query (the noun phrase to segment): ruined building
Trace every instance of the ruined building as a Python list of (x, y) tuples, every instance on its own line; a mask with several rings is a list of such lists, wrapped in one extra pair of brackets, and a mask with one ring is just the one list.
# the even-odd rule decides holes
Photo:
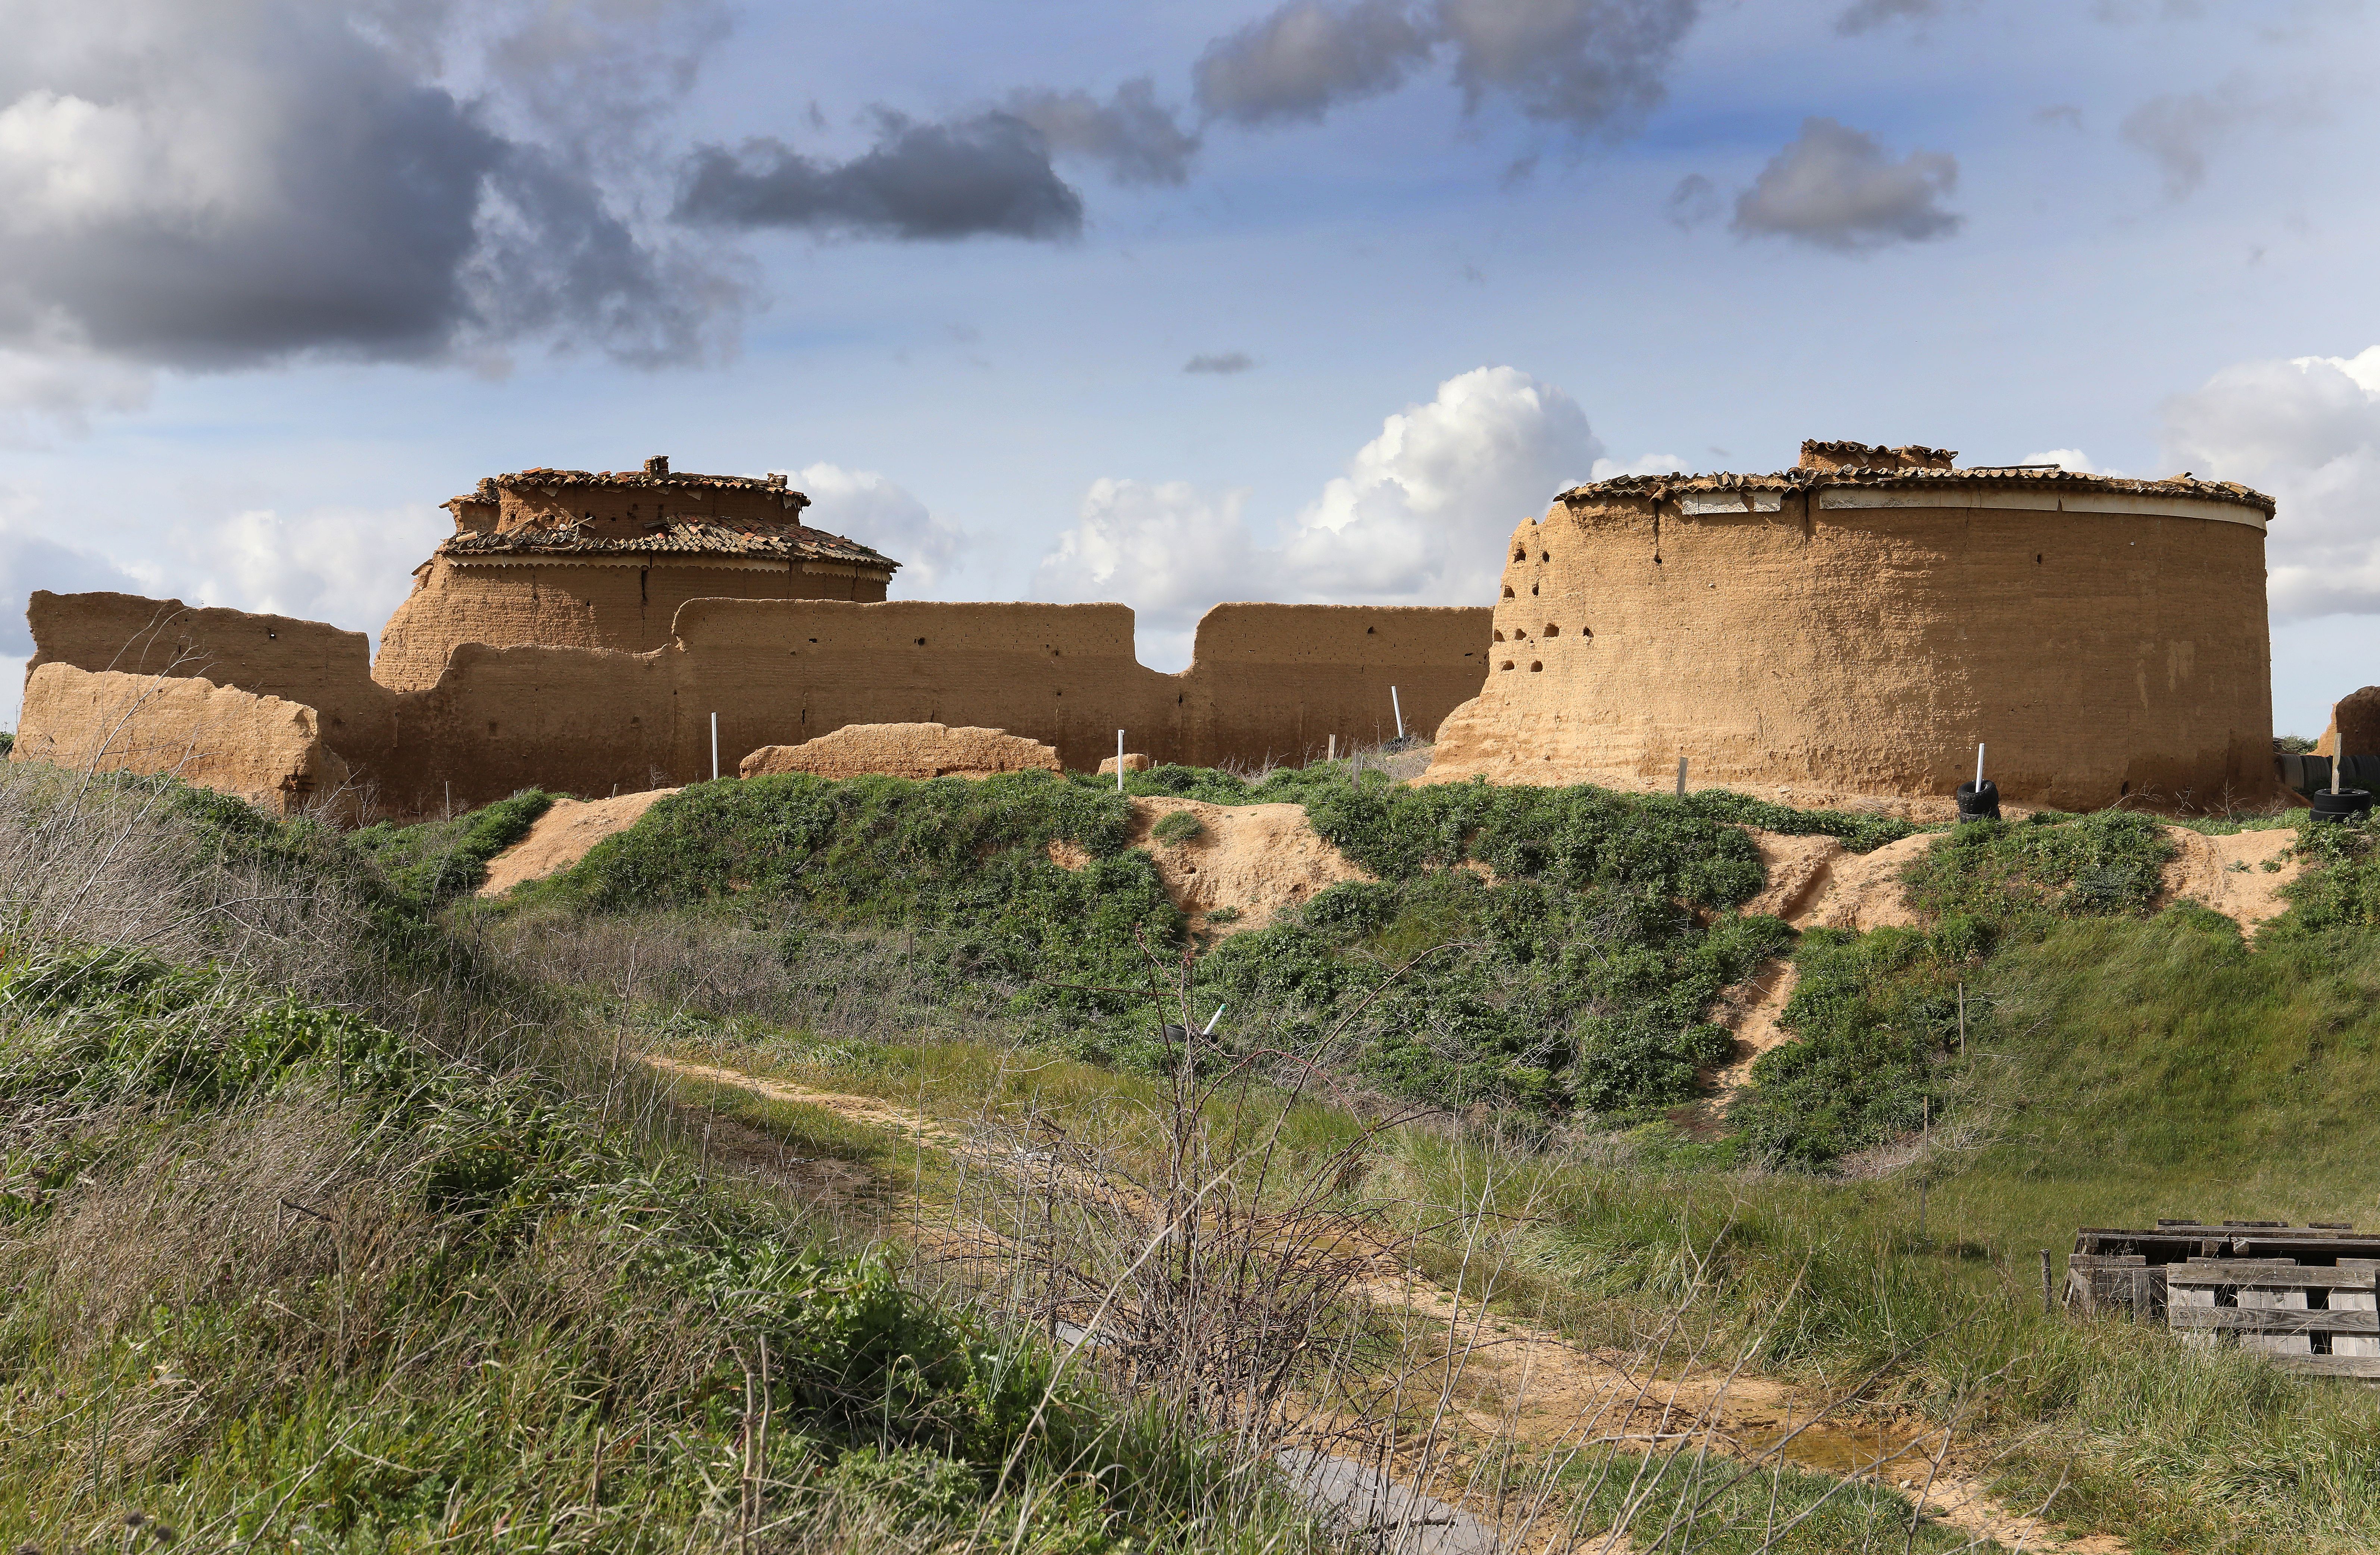
[[(1094, 768), (1123, 728), (1134, 749), (1164, 762), (1267, 764), (1394, 737), (1398, 717), (1423, 736), (1480, 685), (1488, 646), (1488, 609), (1219, 604), (1199, 622), (1191, 669), (1166, 675), (1137, 663), (1133, 612), (1123, 606), (886, 601), (894, 560), (798, 522), (808, 500), (775, 478), (674, 475), (660, 459), (636, 474), (531, 470), (491, 478), (446, 505), (456, 520), (386, 627), (376, 661), (365, 635), (315, 622), (113, 594), (33, 594), (28, 612), (37, 649), (29, 669), (18, 757), (240, 774), (234, 790), (296, 805), (344, 771), (400, 814), (486, 802), (528, 785), (591, 796), (709, 778), (714, 723), (722, 774), (760, 747), (796, 744), (850, 724), (934, 722), (1000, 729), (1054, 748), (1069, 767)], [(279, 730), (271, 752), (245, 752), (249, 725)], [(239, 697), (281, 699), (233, 719), (225, 709)], [(192, 679), (239, 693), (208, 698), (182, 689)]]
[(425, 690), (436, 684), (453, 648), (463, 642), (650, 651), (669, 643), (676, 609), (694, 597), (814, 598), (881, 602), (898, 563), (855, 541), (799, 523), (808, 499), (776, 474), (763, 478), (672, 473), (667, 457), (655, 457), (638, 473), (533, 469), (480, 479), (474, 492), (446, 501), (455, 530), (416, 572), (416, 589), (384, 627), (374, 678), (396, 691)]
[(1978, 742), (1988, 745), (1987, 770), (2008, 798), (2081, 811), (2129, 800), (2161, 806), (2261, 800), (2275, 791), (2264, 542), (2274, 501), (2244, 486), (2192, 479), (2131, 480), (2036, 467), (1957, 467), (1949, 450), (1806, 442), (1797, 468), (1770, 475), (1627, 476), (1574, 488), (1511, 537), (1483, 689), (1441, 727), (1432, 777), (1664, 786), (1684, 756), (1694, 781), (1801, 795), (1947, 796), (1972, 776)]

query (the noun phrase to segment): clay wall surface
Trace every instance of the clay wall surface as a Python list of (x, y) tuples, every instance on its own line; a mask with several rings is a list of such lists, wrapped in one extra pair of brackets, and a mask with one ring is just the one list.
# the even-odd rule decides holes
[(370, 641), (365, 634), (317, 622), (109, 592), (65, 595), (36, 589), (26, 612), (37, 647), (27, 674), (51, 662), (72, 664), (87, 670), (198, 678), (313, 707), (322, 714), (324, 734), (334, 742), (376, 751), (394, 738), (394, 697), (371, 679)]
[(2155, 502), (2063, 498), (2074, 510), (1989, 506), (1988, 495), (1928, 497), (1924, 505), (1828, 505), (1825, 489), (1786, 492), (1767, 512), (1689, 514), (1676, 500), (1611, 493), (1564, 500), (1512, 536), (1484, 691), (1446, 722), (1430, 776), (1554, 782), (1611, 775), (1662, 778), (1688, 755), (1694, 782), (1871, 794), (1948, 794), (1972, 777), (1976, 742), (1988, 743), (1988, 774), (2010, 800), (2087, 810), (2130, 796), (2157, 802), (2265, 798), (2273, 789), (2263, 523), (2206, 516), (2214, 503), (2167, 502), (2189, 516), (2105, 510)]
[(394, 690), (417, 691), (435, 686), (452, 650), (460, 644), (583, 647), (644, 653), (671, 644), (675, 612), (693, 599), (716, 597), (882, 599), (883, 581), (856, 576), (851, 569), (783, 562), (649, 563), (530, 561), (456, 563), (442, 555), (426, 565), (414, 591), (397, 609), (383, 630), (374, 676)]
[(2331, 720), (2314, 748), (2314, 754), (2338, 755), (2343, 747), (2348, 756), (2380, 754), (2380, 686), (2366, 686), (2335, 703)]
[[(1176, 676), (1148, 669), (1135, 657), (1133, 611), (1122, 606), (703, 598), (680, 607), (667, 645), (638, 654), (589, 647), (460, 645), (427, 688), (391, 691), (363, 675), (360, 637), (315, 627), (319, 641), (354, 639), (338, 657), (321, 660), (312, 683), (330, 705), (385, 707), (384, 717), (324, 724), (324, 737), (394, 810), (421, 813), (498, 798), (529, 783), (595, 798), (710, 777), (710, 714), (717, 712), (722, 771), (761, 746), (797, 744), (847, 725), (929, 722), (997, 728), (1055, 748), (1067, 767), (1088, 770), (1114, 750), (1115, 729), (1159, 761), (1257, 763), (1319, 753), (1329, 733), (1366, 742), (1392, 732), (1389, 686), (1401, 689), (1409, 730), (1427, 738), (1444, 713), (1478, 688), (1490, 611), (1242, 605), (1217, 608), (1201, 622), (1194, 668)], [(50, 657), (83, 657), (103, 668), (122, 647), (91, 612), (55, 609), (36, 621), (74, 621), (73, 642), (42, 639)], [(109, 608), (119, 626), (145, 621), (162, 606), (118, 596)], [(292, 668), (271, 655), (250, 657), (261, 683), (288, 684)], [(220, 611), (228, 638), (264, 619)]]
[(751, 752), (736, 765), (740, 778), (806, 773), (834, 779), (874, 774), (920, 780), (947, 777), (982, 778), (1014, 772), (1063, 770), (1054, 749), (996, 729), (923, 724), (854, 724), (797, 745), (771, 745)]
[(1488, 652), (1487, 609), (1454, 608), (1366, 609), (1347, 607), (1226, 604), (1213, 607), (1199, 622), (1194, 663), (1176, 690), (1181, 725), (1178, 738), (1206, 764), (1221, 759), (1299, 765), (1322, 756), (1334, 734), (1340, 750), (1388, 741), (1397, 731), (1389, 687), (1395, 686), (1407, 732), (1427, 738), (1454, 708), (1481, 690)]
[(256, 694), (196, 678), (84, 669), (53, 661), (30, 671), (11, 760), (43, 762), (72, 768), (175, 775), (195, 786), (236, 795), (285, 814), (341, 794), (350, 779), (346, 764), (324, 744), (316, 710), (278, 697)]

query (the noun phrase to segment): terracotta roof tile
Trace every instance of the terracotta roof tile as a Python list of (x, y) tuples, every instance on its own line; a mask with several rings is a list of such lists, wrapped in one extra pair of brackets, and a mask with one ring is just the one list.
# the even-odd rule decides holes
[(1560, 493), (1560, 500), (1590, 500), (1603, 494), (1664, 498), (1689, 491), (1746, 488), (1804, 490), (1828, 486), (1914, 487), (1950, 485), (1998, 488), (2049, 484), (2080, 491), (2192, 498), (2234, 503), (2271, 516), (2277, 506), (2272, 497), (2239, 483), (2197, 480), (2187, 476), (2146, 480), (2070, 472), (2050, 467), (1975, 466), (1959, 469), (1877, 468), (1793, 469), (1765, 475), (1727, 474), (1628, 476), (1583, 484)]
[(501, 533), (462, 533), (450, 537), (440, 548), (440, 554), (456, 558), (554, 555), (713, 555), (833, 561), (892, 571), (901, 564), (854, 540), (801, 524), (710, 519), (696, 521), (674, 521), (650, 527), (645, 535), (604, 539), (585, 534), (583, 525), (522, 527)]

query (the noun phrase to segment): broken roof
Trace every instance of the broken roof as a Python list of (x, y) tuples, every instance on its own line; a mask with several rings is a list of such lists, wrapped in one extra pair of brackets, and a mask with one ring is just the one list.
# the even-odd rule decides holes
[(503, 532), (463, 532), (451, 536), (439, 548), (439, 554), (461, 560), (504, 557), (558, 556), (710, 555), (765, 560), (823, 561), (892, 573), (901, 564), (856, 541), (798, 524), (705, 518), (675, 519), (649, 525), (644, 534), (607, 538), (589, 534), (585, 524), (553, 526), (528, 525)]
[(1799, 468), (1763, 475), (1724, 474), (1625, 476), (1573, 487), (1559, 494), (1564, 502), (1589, 501), (1599, 496), (1640, 496), (1661, 500), (1694, 491), (1755, 488), (1785, 491), (1803, 491), (1832, 486), (1922, 488), (1949, 486), (1981, 488), (2008, 488), (2048, 485), (2078, 492), (2105, 492), (2222, 501), (2254, 510), (2269, 519), (2277, 509), (2274, 498), (2237, 482), (2201, 481), (2187, 474), (2161, 479), (2137, 479), (2066, 471), (2054, 465), (2035, 466), (1978, 466), (1950, 469), (1851, 466), (1824, 469)]

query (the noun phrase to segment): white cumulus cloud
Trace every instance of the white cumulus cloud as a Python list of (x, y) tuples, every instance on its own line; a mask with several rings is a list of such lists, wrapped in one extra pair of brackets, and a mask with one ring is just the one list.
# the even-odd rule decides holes
[(956, 573), (968, 542), (964, 530), (933, 513), (927, 504), (898, 484), (873, 471), (846, 470), (822, 462), (788, 474), (792, 485), (812, 500), (801, 515), (804, 524), (859, 541), (903, 563), (892, 586), (895, 597), (929, 597)]
[(2168, 463), (2199, 477), (2240, 480), (2274, 495), (2279, 508), (2268, 539), (2269, 590), (2275, 619), (2282, 621), (2331, 613), (2380, 614), (2380, 345), (2350, 357), (2313, 356), (2239, 363), (2216, 374), (2201, 388), (2167, 404), (2161, 442)]
[(1064, 532), (1037, 569), (1036, 592), (1040, 597), (1126, 602), (1140, 617), (1150, 660), (1185, 658), (1189, 631), (1204, 609), (1219, 602), (1257, 599), (1415, 605), (1483, 605), (1493, 601), (1506, 539), (1518, 521), (1541, 514), (1554, 493), (1593, 474), (1603, 450), (1579, 404), (1560, 390), (1510, 367), (1480, 368), (1441, 382), (1434, 398), (1386, 417), (1379, 434), (1353, 453), (1343, 471), (1266, 540), (1246, 520), (1245, 492), (1208, 493), (1186, 483), (1100, 479), (1086, 494), (1075, 526)]

